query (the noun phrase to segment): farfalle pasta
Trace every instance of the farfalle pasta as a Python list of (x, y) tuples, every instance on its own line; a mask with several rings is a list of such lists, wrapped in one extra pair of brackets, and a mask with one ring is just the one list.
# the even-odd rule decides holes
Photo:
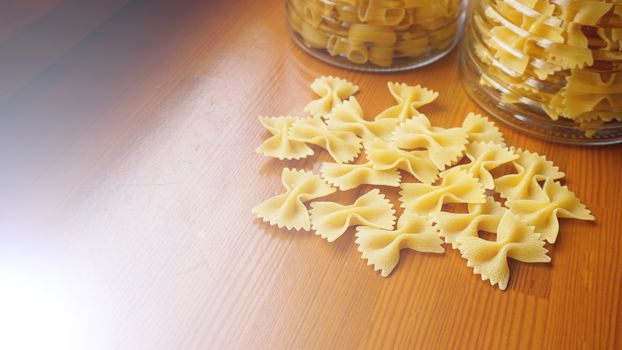
[(469, 113), (463, 122), (462, 127), (467, 134), (468, 141), (473, 142), (491, 142), (503, 145), (505, 144), (503, 136), (496, 126), (486, 118), (478, 114), (473, 113)]
[(534, 227), (536, 232), (542, 234), (542, 238), (551, 243), (555, 243), (558, 235), (559, 227), (558, 218), (570, 218), (574, 219), (592, 221), (594, 217), (586, 207), (576, 196), (573, 192), (569, 191), (567, 187), (561, 185), (549, 177), (544, 184), (542, 189), (543, 195), (536, 197), (541, 199), (524, 199), (508, 200), (506, 204), (512, 212), (521, 216), (530, 225)]
[(472, 97), (505, 121), (528, 133), (546, 139), (574, 143), (609, 143), (622, 141), (622, 48), (620, 44), (621, 28), (620, 17), (614, 13), (618, 5), (605, 1), (490, 1), (478, 0), (473, 12), (472, 29), (468, 31), (463, 74)]
[(409, 249), (420, 252), (431, 253), (443, 253), (442, 241), (438, 236), (435, 231), (430, 220), (425, 217), (410, 213), (403, 213), (398, 220), (396, 230), (379, 229), (374, 227), (362, 226), (357, 227), (356, 242), (359, 246), (358, 250), (362, 253), (362, 258), (368, 260), (368, 264), (373, 266), (376, 271), (381, 270), (381, 277), (386, 277), (391, 273), (398, 263), (400, 258), (400, 251), (403, 249)]
[(308, 145), (303, 142), (290, 140), (288, 136), (289, 130), (297, 118), (286, 116), (279, 117), (260, 117), (258, 121), (273, 135), (265, 141), (257, 148), (257, 152), (266, 156), (281, 159), (300, 159), (314, 154), (314, 152)]
[(398, 119), (401, 121), (417, 116), (422, 115), (417, 109), (423, 106), (431, 103), (438, 97), (438, 93), (422, 87), (418, 85), (412, 86), (403, 83), (401, 84), (388, 82), (388, 86), (389, 90), (398, 104), (387, 109), (380, 113), (375, 119)]
[(364, 118), (362, 109), (355, 97), (352, 97), (335, 108), (329, 115), (327, 119), (327, 125), (330, 130), (349, 131), (360, 137), (364, 140), (372, 140), (375, 138), (388, 139), (393, 132), (395, 128), (400, 122), (396, 119), (378, 119), (373, 121), (369, 121)]
[(282, 182), (287, 192), (271, 198), (254, 207), (252, 211), (260, 218), (272, 225), (289, 229), (306, 230), (310, 230), (310, 219), (307, 209), (304, 204), (305, 202), (334, 193), (336, 189), (327, 184), (317, 175), (300, 170), (284, 168), (282, 172)]
[(478, 237), (478, 232), (483, 231), (495, 233), (501, 218), (507, 210), (499, 202), (495, 201), (493, 197), (486, 197), (485, 203), (481, 204), (468, 204), (468, 213), (437, 212), (430, 214), (432, 220), (438, 232), (444, 239), (446, 243), (450, 243), (454, 249), (458, 248), (458, 239), (464, 237)]
[(323, 120), (317, 117), (296, 120), (290, 128), (289, 135), (290, 140), (312, 144), (316, 145), (325, 149), (331, 156), (334, 160), (340, 163), (349, 162), (353, 160), (360, 153), (361, 145), (361, 141), (354, 133), (347, 131), (343, 131), (329, 130)]
[(485, 203), (484, 187), (473, 177), (457, 168), (452, 168), (440, 174), (441, 184), (437, 185), (431, 185), (420, 183), (403, 183), (399, 198), (402, 208), (409, 212), (425, 215), (440, 211), (444, 203), (456, 203), (479, 204)]
[(304, 109), (304, 111), (314, 116), (324, 117), (344, 101), (359, 91), (359, 87), (344, 79), (330, 76), (324, 76), (316, 79), (311, 85), (312, 91), (320, 97), (315, 100), (310, 102)]
[(430, 183), (435, 180), (439, 172), (439, 170), (431, 159), (427, 151), (408, 151), (402, 150), (380, 139), (376, 139), (366, 145), (366, 153), (368, 158), (374, 169), (383, 170), (399, 169), (405, 171), (424, 183)]
[(422, 148), (427, 150), (430, 158), (437, 168), (442, 170), (458, 160), (462, 155), (465, 150), (467, 142), (467, 135), (464, 129), (459, 127), (446, 129), (439, 127), (433, 127), (427, 117), (422, 114), (400, 124), (394, 132), (392, 140), (394, 145), (401, 149), (410, 150), (420, 149)]
[(508, 211), (502, 217), (496, 230), (496, 241), (490, 241), (477, 237), (462, 237), (457, 240), (461, 254), (467, 261), (467, 265), (473, 268), (473, 273), (481, 275), (482, 280), (489, 280), (492, 286), (496, 284), (502, 290), (506, 290), (509, 279), (510, 272), (507, 260), (509, 258), (528, 263), (545, 263), (550, 262), (550, 257), (546, 255), (548, 250), (544, 248), (544, 242), (540, 238), (540, 234), (534, 232), (532, 228), (517, 216)]
[[(308, 171), (284, 168), (281, 177), (286, 191), (261, 203), (252, 210), (262, 220), (280, 228), (310, 230), (330, 242), (340, 238), (350, 227), (357, 226), (356, 243), (363, 259), (384, 277), (392, 273), (399, 261), (402, 248), (420, 252), (443, 253), (443, 242), (459, 250), (475, 273), (502, 289), (506, 289), (509, 279), (508, 257), (525, 262), (548, 262), (546, 243), (555, 244), (559, 229), (558, 218), (570, 218), (592, 221), (594, 217), (584, 204), (566, 187), (557, 182), (566, 176), (556, 165), (539, 154), (507, 146), (500, 131), (493, 122), (478, 114), (469, 113), (460, 127), (444, 128), (433, 126), (430, 120), (416, 109), (436, 98), (436, 94), (424, 88), (402, 84), (389, 84), (400, 98), (398, 108), (391, 107), (385, 115), (372, 120), (365, 118), (363, 104), (353, 97), (338, 93), (334, 105), (322, 104), (322, 112), (310, 118), (276, 117), (260, 117), (259, 121), (272, 135), (257, 148), (258, 153), (281, 159), (300, 159), (315, 153), (309, 144), (323, 148), (337, 163), (325, 162), (320, 167), (320, 176)], [(524, 13), (511, 13), (510, 23), (523, 23), (529, 31), (547, 33), (546, 23), (525, 18)], [(316, 1), (312, 12), (305, 14), (309, 25), (316, 29), (325, 24), (313, 11), (331, 11), (339, 9)], [(604, 119), (614, 119), (608, 112), (592, 112), (581, 116), (582, 122), (591, 127)], [(362, 194), (352, 190), (346, 196), (356, 196), (343, 205), (336, 197), (322, 201), (316, 201), (335, 192), (361, 188)], [(387, 192), (397, 196), (403, 210), (394, 229), (396, 211), (386, 196)], [(549, 0), (519, 0), (526, 6), (546, 7)], [(383, 14), (374, 10), (362, 15), (370, 19)], [(344, 83), (341, 78), (330, 78), (332, 82)], [(365, 149), (364, 157), (359, 157), (362, 145)], [(573, 18), (583, 18), (577, 12)]]
[(341, 236), (349, 227), (360, 225), (383, 229), (392, 229), (395, 221), (394, 210), (390, 202), (376, 188), (361, 196), (352, 205), (343, 205), (332, 202), (312, 202), (310, 211), (312, 227), (318, 235), (330, 242), (332, 242)]
[(489, 171), (519, 158), (519, 156), (504, 146), (490, 142), (486, 143), (480, 142), (473, 142), (466, 146), (466, 155), (470, 162), (466, 164), (459, 166), (460, 169), (473, 176), (479, 180), (485, 189), (494, 189), (494, 180)]
[(329, 183), (343, 191), (349, 190), (357, 187), (361, 185), (371, 185), (399, 187), (401, 177), (397, 169), (379, 170), (375, 169), (370, 161), (363, 164), (351, 164), (323, 163), (320, 171), (323, 178)]
[(557, 180), (562, 179), (565, 175), (558, 167), (544, 157), (538, 154), (522, 150), (513, 151), (518, 155), (518, 158), (512, 162), (517, 172), (516, 174), (509, 174), (494, 180), (495, 188), (493, 189), (503, 197), (509, 199), (542, 199), (542, 194), (538, 181), (543, 181), (547, 179)]

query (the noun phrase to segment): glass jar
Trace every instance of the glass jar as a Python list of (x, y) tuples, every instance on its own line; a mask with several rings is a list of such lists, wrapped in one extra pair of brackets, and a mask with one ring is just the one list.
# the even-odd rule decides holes
[(289, 31), (294, 40), (303, 50), (324, 61), (341, 67), (366, 71), (397, 71), (415, 68), (434, 62), (448, 53), (456, 44), (460, 35), (464, 18), (464, 0), (340, 0), (336, 1), (324, 0), (285, 0), (286, 14)]
[(602, 1), (534, 0), (477, 0), (467, 27), (461, 62), (463, 82), (468, 93), (476, 102), (502, 122), (522, 132), (550, 141), (574, 144), (610, 144), (622, 142), (622, 4)]

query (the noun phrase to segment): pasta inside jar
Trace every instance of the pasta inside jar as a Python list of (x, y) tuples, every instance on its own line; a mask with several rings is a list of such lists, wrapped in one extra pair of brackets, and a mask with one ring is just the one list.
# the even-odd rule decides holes
[(473, 99), (499, 119), (518, 130), (543, 139), (564, 143), (595, 144), (608, 144), (622, 142), (622, 4), (608, 1), (524, 0), (477, 0), (467, 31), (462, 63), (462, 75), (467, 91)]
[(290, 33), (296, 43), (306, 51), (319, 59), (338, 66), (359, 70), (376, 71), (395, 71), (415, 68), (438, 60), (450, 51), (457, 43), (464, 19), (464, 0), (452, 0), (428, 1), (422, 0), (286, 0), (286, 16)]

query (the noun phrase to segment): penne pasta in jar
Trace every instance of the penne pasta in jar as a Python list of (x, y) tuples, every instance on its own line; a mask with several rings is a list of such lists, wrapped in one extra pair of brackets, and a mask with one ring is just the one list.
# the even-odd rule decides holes
[(436, 61), (449, 52), (456, 44), (460, 36), (464, 19), (465, 0), (443, 0), (437, 1), (413, 0), (286, 0), (286, 11), (288, 28), (295, 42), (306, 51), (325, 61), (343, 67), (371, 71), (393, 71), (411, 69)]

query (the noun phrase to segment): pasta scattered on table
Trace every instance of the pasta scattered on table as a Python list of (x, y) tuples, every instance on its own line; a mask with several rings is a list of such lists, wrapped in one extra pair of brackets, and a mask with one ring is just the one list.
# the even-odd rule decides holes
[(437, 185), (430, 185), (422, 183), (403, 183), (401, 188), (400, 197), (401, 206), (407, 211), (425, 215), (441, 211), (443, 204), (448, 203), (456, 203), (481, 204), (485, 203), (485, 192), (483, 186), (472, 176), (457, 168), (452, 168), (440, 174), (441, 184)]
[(303, 142), (290, 140), (288, 136), (290, 128), (296, 120), (296, 118), (285, 116), (279, 117), (260, 117), (259, 121), (273, 136), (266, 140), (257, 148), (257, 152), (266, 156), (281, 159), (300, 159), (314, 154), (314, 152), (308, 145)]
[(356, 242), (359, 246), (358, 250), (362, 253), (362, 258), (368, 260), (368, 264), (373, 266), (376, 271), (381, 270), (381, 277), (387, 277), (393, 270), (398, 263), (400, 256), (400, 250), (405, 249), (409, 249), (420, 252), (437, 253), (443, 253), (442, 241), (437, 234), (431, 222), (425, 217), (410, 213), (404, 212), (397, 221), (397, 230), (390, 230), (364, 226), (357, 227)]
[(548, 251), (544, 247), (545, 243), (539, 233), (534, 232), (533, 227), (529, 226), (519, 217), (508, 211), (502, 217), (496, 230), (496, 241), (491, 241), (476, 237), (462, 237), (457, 239), (459, 249), (462, 255), (467, 261), (467, 266), (472, 267), (475, 274), (480, 274), (483, 281), (489, 280), (492, 285), (498, 284), (500, 289), (505, 290), (509, 281), (510, 273), (507, 261), (508, 257), (526, 263), (546, 263), (551, 261), (550, 257), (546, 255)]
[(332, 242), (341, 236), (350, 226), (362, 225), (382, 229), (392, 229), (395, 221), (394, 210), (392, 204), (380, 193), (378, 189), (374, 189), (359, 197), (352, 205), (343, 205), (332, 202), (312, 202), (310, 211), (312, 227), (318, 235), (330, 242)]
[[(363, 108), (352, 94), (359, 90), (357, 86), (340, 78), (322, 77), (313, 82), (313, 91), (323, 97), (308, 112), (312, 116), (304, 118), (283, 117), (259, 118), (260, 122), (272, 135), (259, 146), (257, 152), (278, 159), (299, 159), (315, 154), (309, 144), (323, 148), (337, 163), (324, 162), (320, 168), (320, 176), (308, 171), (284, 168), (282, 172), (283, 193), (268, 199), (251, 210), (262, 220), (281, 228), (311, 231), (332, 243), (346, 233), (350, 227), (357, 226), (355, 242), (364, 259), (386, 278), (399, 263), (401, 248), (424, 252), (443, 253), (443, 240), (461, 253), (475, 273), (502, 289), (507, 287), (510, 274), (507, 258), (526, 262), (550, 262), (545, 243), (554, 244), (559, 234), (559, 219), (566, 218), (593, 221), (594, 216), (572, 191), (558, 182), (566, 176), (553, 162), (536, 153), (506, 146), (503, 136), (494, 123), (478, 114), (469, 113), (460, 127), (446, 129), (434, 126), (417, 108), (433, 101), (437, 94), (425, 88), (393, 83), (389, 84), (399, 104), (386, 110), (374, 120), (365, 119)], [(336, 192), (360, 188), (364, 192), (348, 204), (316, 200)], [(403, 210), (394, 229), (396, 211), (390, 199), (398, 199)], [(540, 24), (533, 22), (530, 30), (543, 30)], [(493, 240), (483, 238), (482, 232), (496, 236)], [(330, 10), (318, 2), (318, 11)], [(492, 176), (498, 167), (502, 173)], [(513, 167), (514, 173), (502, 172)], [(373, 11), (364, 16), (378, 16)]]
[(535, 227), (536, 232), (541, 233), (543, 238), (550, 243), (555, 243), (559, 230), (558, 218), (569, 218), (581, 220), (593, 221), (595, 218), (586, 207), (566, 186), (562, 186), (551, 178), (547, 178), (541, 191), (543, 191), (542, 200), (521, 199), (509, 200), (506, 203), (507, 207), (514, 213), (521, 216), (530, 225)]
[(282, 183), (286, 190), (286, 192), (271, 198), (256, 206), (252, 210), (256, 215), (272, 225), (289, 229), (304, 230), (310, 230), (310, 220), (307, 208), (303, 203), (311, 200), (326, 196), (335, 192), (337, 190), (329, 185), (317, 175), (301, 170), (284, 168), (282, 172)]
[(346, 163), (354, 160), (360, 152), (361, 146), (361, 141), (354, 133), (347, 131), (342, 131), (330, 130), (321, 118), (317, 117), (300, 119), (293, 123), (289, 132), (289, 139), (292, 140), (316, 145), (326, 150), (337, 163)]

